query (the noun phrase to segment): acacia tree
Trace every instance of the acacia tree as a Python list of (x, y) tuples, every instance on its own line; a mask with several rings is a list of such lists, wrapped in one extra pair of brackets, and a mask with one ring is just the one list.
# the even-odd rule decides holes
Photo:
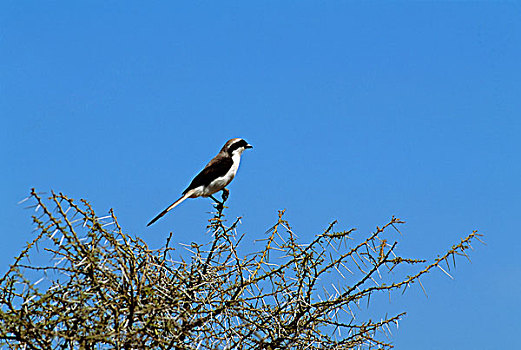
[[(180, 251), (170, 246), (171, 233), (162, 249), (150, 249), (142, 239), (123, 233), (112, 209), (108, 216), (98, 217), (87, 200), (75, 201), (62, 194), (53, 193), (46, 200), (32, 189), (30, 197), (37, 211), (33, 218), (37, 235), (19, 255), (0, 281), (0, 346), (14, 349), (359, 349), (392, 348), (389, 338), (392, 328), (406, 313), (383, 316), (377, 321), (357, 318), (358, 306), (368, 304), (372, 295), (404, 290), (437, 267), (448, 274), (449, 261), (460, 255), (468, 257), (466, 252), (480, 236), (475, 230), (434, 261), (400, 257), (396, 251), (396, 230), (403, 221), (394, 218), (365, 237), (355, 239), (353, 230), (337, 231), (334, 221), (310, 242), (300, 242), (280, 210), (276, 224), (262, 237), (262, 247), (253, 253), (243, 254), (239, 250), (244, 234), (238, 234), (239, 217), (230, 223), (226, 222), (222, 206), (217, 208), (209, 222), (211, 240), (205, 244), (192, 243), (180, 250), (187, 250), (189, 258), (183, 259)], [(412, 266), (416, 270), (411, 274), (405, 274)], [(372, 310), (379, 314), (386, 315), (384, 310)]]

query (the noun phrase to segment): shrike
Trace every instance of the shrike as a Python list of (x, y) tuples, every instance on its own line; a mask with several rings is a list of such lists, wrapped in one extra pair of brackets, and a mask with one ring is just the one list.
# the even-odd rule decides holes
[(205, 197), (209, 197), (218, 203), (221, 203), (211, 195), (219, 191), (223, 190), (223, 199), (225, 200), (228, 195), (228, 191), (225, 187), (232, 181), (238, 169), (243, 151), (253, 147), (244, 140), (240, 138), (233, 138), (226, 142), (226, 143), (220, 151), (191, 182), (189, 186), (185, 189), (181, 197), (164, 210), (147, 224), (148, 227), (155, 222), (175, 207), (188, 198)]

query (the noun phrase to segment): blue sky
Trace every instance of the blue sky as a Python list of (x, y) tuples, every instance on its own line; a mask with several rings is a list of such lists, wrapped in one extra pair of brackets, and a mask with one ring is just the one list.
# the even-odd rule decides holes
[(124, 229), (145, 239), (153, 247), (159, 247), (173, 230), (176, 242), (205, 241), (210, 200), (189, 200), (148, 229), (146, 223), (180, 194), (194, 176), (230, 137), (243, 137), (256, 147), (245, 155), (237, 177), (230, 186), (229, 217), (243, 216), (241, 229), (253, 245), (275, 221), (277, 210), (287, 208), (287, 217), (304, 242), (336, 218), (343, 228), (357, 227), (361, 236), (395, 215), (407, 221), (397, 250), (405, 255), (434, 258), (475, 228), (485, 235), (487, 246), (477, 245), (470, 264), (460, 260), (452, 281), (437, 270), (423, 282), (429, 297), (416, 287), (386, 306), (391, 311), (409, 311), (392, 340), (398, 349), (486, 349), (519, 348), (521, 277), (519, 222), (521, 210), (521, 141), (521, 4), (514, 2), (369, 3), (305, 1), (218, 2), (67, 2), (5, 1), (0, 4), (0, 146), (3, 166), (1, 186), (2, 271), (32, 235), (31, 212), (16, 203), (33, 187), (41, 191), (61, 191), (75, 198), (87, 198), (101, 215), (113, 207)]

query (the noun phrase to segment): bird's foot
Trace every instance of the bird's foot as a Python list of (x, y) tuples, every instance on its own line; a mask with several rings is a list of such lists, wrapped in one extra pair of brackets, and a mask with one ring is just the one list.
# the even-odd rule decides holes
[(223, 205), (225, 203), (229, 196), (229, 190), (225, 188), (223, 188), (222, 193), (222, 200), (223, 202), (222, 201)]

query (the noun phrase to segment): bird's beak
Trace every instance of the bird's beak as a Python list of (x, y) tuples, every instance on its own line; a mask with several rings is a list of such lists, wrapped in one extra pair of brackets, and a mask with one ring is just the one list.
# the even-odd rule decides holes
[(253, 146), (249, 144), (248, 143), (245, 147), (246, 149), (250, 149), (254, 147)]

